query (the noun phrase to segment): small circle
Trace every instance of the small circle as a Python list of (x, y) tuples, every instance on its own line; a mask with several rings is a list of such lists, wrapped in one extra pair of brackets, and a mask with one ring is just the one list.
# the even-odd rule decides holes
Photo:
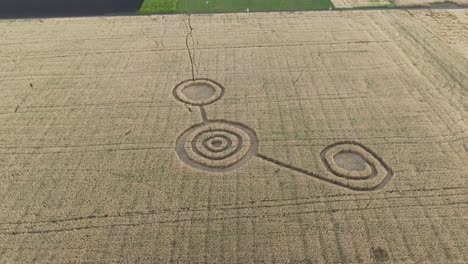
[(220, 99), (224, 94), (224, 88), (218, 83), (211, 80), (205, 79), (191, 79), (183, 82), (177, 85), (174, 89), (173, 93), (176, 99), (184, 103), (196, 106), (202, 106), (210, 104)]
[(380, 263), (385, 262), (389, 260), (389, 257), (387, 251), (379, 247), (372, 247), (371, 250), (371, 258), (375, 260), (375, 262)]
[(335, 174), (336, 176), (352, 180), (360, 180), (375, 178), (377, 174), (376, 164), (379, 162), (374, 158), (363, 148), (358, 145), (347, 143), (341, 143), (332, 145), (324, 149), (321, 154), (321, 158), (328, 170)]
[(215, 148), (219, 148), (221, 145), (222, 147), (223, 141), (219, 140), (220, 139), (215, 139), (216, 140), (212, 140), (210, 143), (210, 147), (211, 146)]
[[(205, 158), (215, 160), (222, 160), (230, 156), (238, 151), (241, 146), (242, 141), (242, 137), (240, 134), (233, 131), (229, 131), (218, 129), (212, 129), (211, 126), (209, 131), (204, 131), (197, 134), (192, 138), (190, 140), (192, 147), (193, 152)], [(210, 148), (207, 143), (210, 138), (219, 136), (226, 138), (226, 143), (227, 145), (225, 149), (213, 151)]]
[(366, 161), (359, 154), (352, 152), (341, 152), (337, 154), (333, 157), (333, 158), (336, 165), (346, 170), (351, 171), (364, 171), (366, 168)]
[(182, 133), (177, 140), (176, 145), (176, 151), (180, 159), (189, 166), (207, 171), (218, 172), (226, 172), (238, 168), (250, 160), (258, 152), (258, 143), (256, 135), (254, 131), (243, 124), (232, 122), (216, 120), (203, 123), (192, 127)]
[(194, 83), (193, 85), (189, 85), (184, 87), (182, 91), (182, 92), (186, 97), (196, 101), (206, 100), (214, 96), (216, 92), (215, 88), (207, 84), (203, 83)]
[(326, 170), (332, 174), (325, 175), (327, 181), (341, 186), (350, 189), (358, 191), (368, 191), (381, 189), (393, 178), (393, 172), (383, 160), (369, 148), (359, 142), (351, 141), (340, 141), (327, 146), (320, 152), (320, 157)]
[(220, 152), (224, 151), (230, 147), (231, 147), (232, 143), (232, 141), (227, 137), (223, 135), (217, 135), (219, 136), (214, 136), (209, 138), (205, 141), (206, 145), (205, 146), (206, 148), (213, 152)]

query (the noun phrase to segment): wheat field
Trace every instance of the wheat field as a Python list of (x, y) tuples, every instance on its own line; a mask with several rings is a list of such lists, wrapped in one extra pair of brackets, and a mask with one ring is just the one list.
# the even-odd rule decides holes
[(424, 10), (363, 11), (103, 17), (15, 20), (0, 20), (0, 263), (165, 263), (170, 262), (219, 263), (466, 263), (468, 259), (468, 179), (468, 64), (466, 52), (466, 13), (438, 10), (428, 15)]

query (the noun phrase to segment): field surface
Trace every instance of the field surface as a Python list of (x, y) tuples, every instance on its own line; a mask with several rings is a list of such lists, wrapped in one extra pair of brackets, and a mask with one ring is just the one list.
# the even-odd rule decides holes
[(363, 8), (380, 8), (393, 7), (395, 6), (394, 1), (388, 0), (332, 0), (332, 2), (335, 8), (342, 9)]
[(384, 8), (382, 7), (391, 8), (407, 8), (416, 7), (414, 8), (423, 7), (434, 7), (438, 8), (445, 7), (443, 8), (454, 7), (468, 7), (468, 0), (405, 0), (331, 0), (335, 8), (341, 9), (364, 8)]
[(208, 13), (231, 12), (246, 12), (248, 8), (249, 12), (265, 11), (285, 11), (308, 10), (327, 10), (333, 6), (330, 0), (267, 0), (269, 1), (261, 0), (145, 0), (140, 10), (140, 13)]
[(1, 20), (0, 26), (0, 263), (165, 263), (169, 262), (216, 263), (468, 263), (468, 60), (463, 46), (467, 39), (465, 12), (387, 11), (368, 11), (107, 17), (31, 20)]
[(434, 5), (434, 6), (455, 5), (461, 6), (468, 7), (468, 0), (395, 0), (395, 5), (401, 7), (412, 7), (410, 6), (417, 7), (421, 7)]
[(411, 9), (407, 12), (415, 19), (426, 25), (428, 29), (459, 52), (464, 55), (467, 60), (468, 58), (468, 9), (458, 9), (456, 10), (420, 10), (416, 11)]

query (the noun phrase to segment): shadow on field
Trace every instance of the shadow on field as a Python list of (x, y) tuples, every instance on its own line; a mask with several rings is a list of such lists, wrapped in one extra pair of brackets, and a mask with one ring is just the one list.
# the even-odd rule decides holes
[(135, 13), (140, 7), (143, 1), (144, 0), (0, 0), (0, 18), (16, 18), (39, 17), (52, 17), (75, 16), (81, 16), (100, 15), (122, 13)]

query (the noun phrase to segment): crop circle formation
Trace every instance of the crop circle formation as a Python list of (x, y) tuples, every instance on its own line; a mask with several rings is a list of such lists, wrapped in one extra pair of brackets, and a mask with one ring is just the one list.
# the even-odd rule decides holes
[(216, 102), (224, 95), (224, 87), (215, 81), (200, 78), (187, 80), (180, 83), (173, 89), (173, 94), (176, 99), (184, 103), (198, 107), (202, 122), (187, 129), (179, 135), (176, 141), (176, 153), (182, 162), (193, 168), (211, 172), (217, 172), (221, 173), (240, 168), (252, 158), (256, 156), (263, 160), (292, 170), (310, 176), (353, 190), (368, 191), (379, 189), (386, 185), (393, 176), (393, 172), (379, 156), (365, 146), (357, 142), (337, 142), (327, 147), (321, 152), (320, 157), (327, 170), (332, 173), (335, 177), (329, 175), (321, 175), (303, 168), (296, 167), (292, 165), (258, 153), (258, 140), (255, 132), (244, 124), (225, 120), (210, 120), (204, 106)]
[(187, 80), (179, 84), (175, 87), (173, 92), (175, 97), (180, 101), (190, 105), (198, 106), (202, 106), (210, 104), (216, 101), (221, 98), (224, 94), (224, 88), (219, 84), (211, 80), (205, 79), (196, 79), (192, 80)]
[(182, 133), (177, 140), (176, 145), (177, 153), (182, 161), (191, 166), (202, 170), (223, 172), (238, 168), (248, 161), (252, 157), (256, 155), (258, 148), (258, 142), (254, 131), (247, 127), (238, 123), (223, 121), (212, 121), (194, 126)]
[(370, 153), (358, 145), (344, 143), (346, 144), (337, 144), (325, 149), (321, 156), (326, 167), (337, 176), (348, 179), (355, 180), (361, 180), (374, 178), (378, 173), (381, 166), (379, 161)]

